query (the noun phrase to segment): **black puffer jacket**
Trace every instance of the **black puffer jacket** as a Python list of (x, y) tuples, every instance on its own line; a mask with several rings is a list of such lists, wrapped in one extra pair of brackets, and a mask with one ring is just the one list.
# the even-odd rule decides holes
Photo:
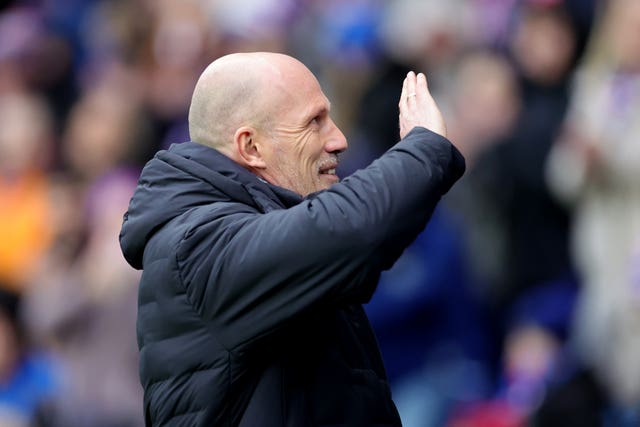
[(303, 198), (287, 190), (266, 183), (215, 150), (189, 141), (158, 153), (144, 169), (123, 224), (120, 240), (125, 257), (134, 268), (143, 269), (139, 292), (138, 337), (140, 352), (140, 376), (145, 392), (145, 414), (147, 426), (396, 426), (401, 423), (391, 397), (377, 343), (361, 305), (371, 297), (382, 269), (389, 268), (405, 248), (424, 227), (438, 200), (464, 172), (464, 159), (447, 140), (423, 128), (416, 128), (378, 161), (328, 189)]

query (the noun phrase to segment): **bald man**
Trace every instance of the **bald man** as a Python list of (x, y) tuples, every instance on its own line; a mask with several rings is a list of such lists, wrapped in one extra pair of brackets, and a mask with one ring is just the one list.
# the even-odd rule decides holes
[(391, 396), (376, 341), (361, 305), (370, 299), (382, 270), (390, 268), (408, 244), (423, 230), (438, 200), (464, 172), (464, 158), (446, 138), (445, 122), (428, 90), (425, 75), (408, 73), (400, 95), (400, 142), (368, 167), (340, 181), (336, 174), (340, 153), (347, 149), (347, 141), (330, 117), (331, 105), (314, 76), (303, 64), (290, 56), (268, 53), (227, 55), (213, 62), (201, 76), (195, 88), (189, 113), (190, 142), (174, 145), (156, 155), (145, 167), (123, 223), (120, 241), (124, 256), (133, 267), (143, 270), (139, 291), (138, 340), (140, 351), (140, 376), (145, 392), (144, 414), (148, 426), (398, 426), (401, 422)]

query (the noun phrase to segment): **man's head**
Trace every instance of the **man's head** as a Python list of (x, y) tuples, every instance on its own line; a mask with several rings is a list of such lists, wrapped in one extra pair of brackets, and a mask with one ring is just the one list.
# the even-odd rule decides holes
[(271, 53), (243, 53), (225, 56), (213, 62), (202, 74), (195, 88), (189, 113), (189, 132), (193, 141), (215, 148), (265, 180), (303, 195), (327, 188), (338, 180), (335, 170), (337, 165), (337, 154), (348, 148), (345, 138), (329, 116), (330, 104), (312, 73), (299, 61), (286, 55)]

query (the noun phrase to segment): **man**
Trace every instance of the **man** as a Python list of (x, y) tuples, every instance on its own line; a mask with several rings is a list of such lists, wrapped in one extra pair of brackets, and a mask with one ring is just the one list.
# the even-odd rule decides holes
[(124, 221), (119, 241), (130, 265), (143, 270), (139, 293), (138, 339), (140, 350), (140, 377), (145, 390), (145, 414), (147, 425), (191, 426), (400, 426), (375, 338), (361, 305), (370, 299), (381, 271), (390, 267), (404, 249), (425, 226), (438, 200), (463, 173), (465, 160), (447, 140), (443, 118), (428, 91), (425, 75), (410, 73), (404, 83), (400, 101), (400, 133), (403, 140), (372, 165), (339, 182), (335, 172), (339, 154), (348, 147), (344, 136), (329, 117), (330, 105), (313, 74), (299, 61), (284, 55), (269, 53), (233, 54), (216, 60), (205, 70), (196, 85), (189, 114), (191, 141), (158, 153), (144, 168)]

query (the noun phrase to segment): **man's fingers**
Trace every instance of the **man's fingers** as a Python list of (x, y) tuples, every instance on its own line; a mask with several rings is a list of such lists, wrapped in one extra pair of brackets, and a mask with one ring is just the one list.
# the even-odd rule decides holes
[(402, 108), (406, 99), (407, 91), (407, 79), (405, 76), (405, 80), (404, 78), (402, 89), (399, 101), (399, 107)]
[(410, 71), (407, 76), (406, 81), (407, 79), (407, 87), (406, 100), (409, 106), (415, 105), (416, 98), (417, 94), (416, 81), (416, 76), (414, 72)]
[(424, 86), (424, 89), (427, 89), (427, 81), (426, 77), (424, 73), (419, 73), (417, 76), (417, 83)]
[(419, 73), (416, 78), (416, 97), (420, 100), (424, 99), (428, 94), (428, 87), (426, 77), (423, 73)]

